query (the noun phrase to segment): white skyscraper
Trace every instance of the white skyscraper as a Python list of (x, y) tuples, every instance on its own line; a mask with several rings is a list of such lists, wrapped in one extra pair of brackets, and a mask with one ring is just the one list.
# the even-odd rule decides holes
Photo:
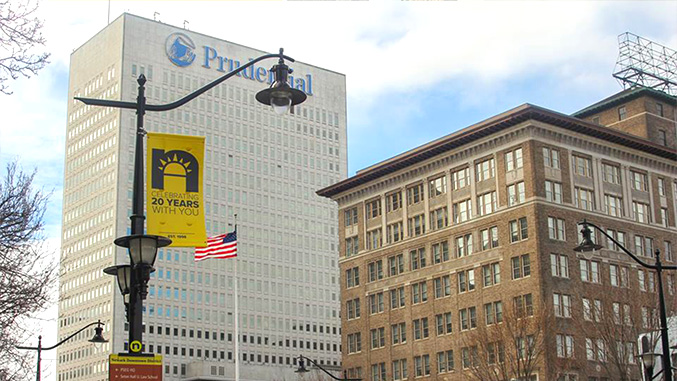
[[(164, 380), (192, 379), (231, 380), (234, 375), (234, 280), (239, 279), (240, 380), (291, 379), (295, 357), (302, 354), (328, 366), (340, 365), (339, 277), (337, 259), (336, 205), (316, 195), (314, 191), (347, 177), (345, 75), (299, 62), (288, 63), (294, 70), (289, 84), (307, 93), (308, 100), (282, 117), (255, 101), (254, 95), (269, 84), (268, 70), (276, 61), (267, 59), (176, 110), (146, 114), (146, 131), (205, 136), (204, 201), (207, 235), (231, 232), (237, 213), (239, 258), (193, 262), (193, 248), (166, 248), (159, 251), (144, 307), (145, 351), (164, 355)], [(65, 165), (59, 313), (59, 337), (65, 337), (98, 318), (105, 324), (104, 336), (111, 341), (98, 351), (91, 344), (89, 330), (58, 348), (58, 380), (108, 380), (108, 354), (126, 351), (128, 335), (123, 302), (114, 279), (101, 271), (106, 267), (129, 262), (127, 252), (113, 245), (114, 238), (129, 234), (136, 116), (134, 111), (88, 106), (72, 99), (77, 96), (133, 101), (137, 98), (137, 76), (145, 73), (148, 104), (163, 104), (176, 100), (264, 52), (125, 13), (73, 52), (71, 59)], [(232, 267), (237, 259), (237, 279)]]

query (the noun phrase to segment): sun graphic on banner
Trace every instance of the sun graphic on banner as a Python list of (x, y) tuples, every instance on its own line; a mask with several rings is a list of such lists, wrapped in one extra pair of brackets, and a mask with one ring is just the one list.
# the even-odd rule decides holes
[(169, 157), (165, 160), (160, 159), (161, 166), (157, 168), (165, 174), (163, 175), (174, 176), (181, 176), (183, 177), (192, 172), (192, 169), (188, 168), (192, 165), (192, 162), (183, 159), (174, 154), (173, 157)]

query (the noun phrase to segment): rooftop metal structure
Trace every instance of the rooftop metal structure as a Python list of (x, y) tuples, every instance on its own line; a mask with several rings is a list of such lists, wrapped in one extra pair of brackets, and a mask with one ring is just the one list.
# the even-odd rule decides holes
[(652, 41), (628, 32), (618, 35), (619, 49), (619, 55), (615, 67), (613, 75), (621, 84), (625, 88), (636, 86), (642, 86), (652, 88), (673, 95), (677, 95), (677, 51)]

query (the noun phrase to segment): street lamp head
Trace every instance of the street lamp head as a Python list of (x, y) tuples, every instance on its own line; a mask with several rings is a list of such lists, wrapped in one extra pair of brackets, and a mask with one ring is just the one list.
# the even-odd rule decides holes
[(600, 245), (595, 243), (592, 239), (592, 232), (586, 220), (585, 220), (580, 224), (583, 225), (581, 232), (583, 238), (581, 242), (578, 246), (574, 248), (574, 251), (583, 253), (586, 258), (592, 257), (592, 252), (600, 249), (603, 247)]
[(124, 299), (130, 293), (131, 273), (131, 265), (116, 265), (108, 267), (103, 270), (105, 274), (111, 275), (116, 277), (118, 283), (119, 289)]
[(297, 373), (306, 373), (310, 371), (305, 367), (304, 361), (302, 356), (299, 356), (299, 362), (298, 369), (294, 371)]
[(103, 329), (101, 321), (99, 320), (97, 325), (95, 328), (95, 335), (88, 341), (94, 343), (98, 350), (103, 345), (101, 344), (108, 342), (102, 335)]
[(304, 92), (293, 88), (287, 83), (288, 75), (294, 71), (284, 63), (283, 53), (283, 49), (280, 49), (280, 58), (277, 65), (274, 65), (270, 70), (274, 75), (275, 80), (268, 89), (265, 89), (256, 94), (256, 99), (261, 103), (267, 105), (271, 105), (276, 114), (281, 115), (285, 113), (290, 107), (301, 103), (305, 101), (307, 97)]
[(163, 247), (168, 246), (172, 241), (168, 238), (162, 236), (152, 235), (146, 235), (140, 234), (121, 237), (114, 240), (115, 245), (127, 248), (130, 258), (131, 266), (136, 268), (136, 265), (147, 265), (152, 267), (155, 261), (157, 253), (157, 249)]

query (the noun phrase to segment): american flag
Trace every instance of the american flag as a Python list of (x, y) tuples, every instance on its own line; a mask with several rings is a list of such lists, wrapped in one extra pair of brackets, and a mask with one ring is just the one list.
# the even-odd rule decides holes
[(195, 247), (195, 261), (199, 261), (210, 258), (229, 258), (237, 256), (237, 233), (236, 229), (232, 232), (227, 234), (222, 234), (212, 237), (208, 237), (207, 242), (208, 247)]

